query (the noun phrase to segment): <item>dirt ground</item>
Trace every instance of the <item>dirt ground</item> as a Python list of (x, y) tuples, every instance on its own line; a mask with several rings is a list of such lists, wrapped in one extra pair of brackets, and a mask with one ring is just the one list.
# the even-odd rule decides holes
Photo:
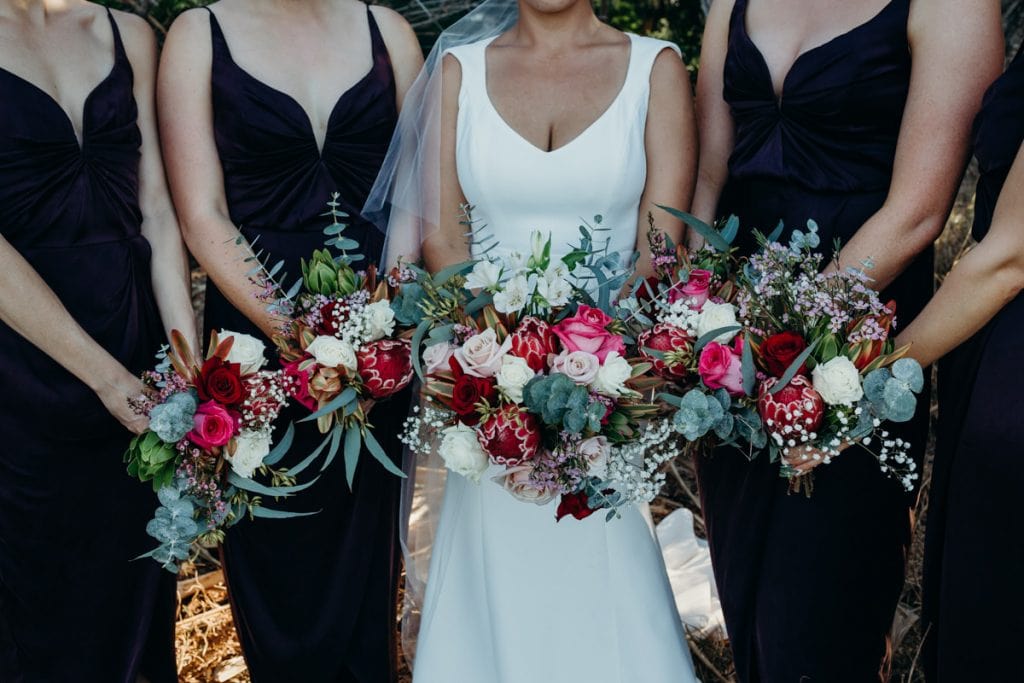
[[(213, 557), (205, 554), (183, 569), (179, 583), (179, 607), (176, 639), (181, 683), (240, 683), (249, 680), (233, 626), (222, 577)], [(904, 592), (893, 625), (894, 654), (891, 683), (923, 683), (924, 678), (919, 665), (921, 630), (919, 626), (920, 592), (920, 570), (923, 545), (923, 524), (917, 526)], [(970, 244), (968, 232), (973, 216), (973, 173), (969, 173), (947, 228), (936, 245), (937, 283)], [(700, 678), (706, 683), (733, 683), (734, 679), (727, 643), (718, 638), (689, 640)], [(678, 507), (685, 506), (694, 511), (698, 534), (703, 532), (691, 462), (678, 462), (679, 477), (671, 476), (663, 496), (652, 506), (656, 521)], [(922, 492), (917, 511), (917, 520), (923, 520), (927, 507), (931, 464), (925, 470)], [(197, 309), (201, 307), (203, 283), (201, 275), (197, 274), (194, 285)], [(401, 683), (412, 681), (406, 667), (399, 674)], [(929, 445), (929, 459), (934, 449)]]

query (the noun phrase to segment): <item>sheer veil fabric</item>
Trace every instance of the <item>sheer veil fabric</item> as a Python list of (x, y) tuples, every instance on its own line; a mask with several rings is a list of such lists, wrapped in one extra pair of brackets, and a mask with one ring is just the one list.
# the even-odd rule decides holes
[[(401, 259), (406, 262), (418, 261), (422, 242), (439, 227), (440, 205), (440, 120), (441, 113), (442, 59), (450, 49), (497, 36), (511, 28), (518, 18), (518, 0), (486, 0), (443, 32), (428, 55), (423, 68), (406, 95), (395, 132), (380, 172), (361, 213), (385, 234), (385, 245), (381, 262), (389, 267)], [(411, 665), (414, 654), (432, 549), (445, 491), (446, 469), (434, 446), (424, 455), (405, 454), (405, 469), (408, 477), (403, 483), (400, 513), (400, 535), (406, 575), (401, 635), (403, 650)]]

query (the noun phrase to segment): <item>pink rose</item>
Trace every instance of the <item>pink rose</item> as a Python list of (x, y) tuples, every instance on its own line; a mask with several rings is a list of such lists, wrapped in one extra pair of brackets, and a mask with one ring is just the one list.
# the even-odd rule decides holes
[(239, 416), (214, 401), (206, 401), (199, 406), (193, 418), (193, 430), (186, 436), (193, 444), (207, 450), (227, 444), (237, 431), (239, 424)]
[(669, 291), (669, 303), (674, 303), (684, 298), (690, 300), (691, 309), (699, 310), (708, 299), (712, 274), (709, 270), (695, 269), (690, 272), (688, 283), (682, 285), (678, 285)]
[[(311, 395), (309, 391), (309, 380), (315, 366), (307, 362), (308, 357), (288, 363), (282, 363), (284, 375), (291, 380), (287, 389), (289, 396), (311, 411), (316, 411), (318, 403)], [(307, 369), (301, 369), (303, 364), (307, 365)]]
[(606, 328), (614, 321), (607, 315), (598, 309), (584, 305), (580, 305), (575, 315), (562, 321), (551, 329), (562, 343), (565, 349), (570, 352), (581, 351), (595, 355), (603, 363), (610, 352), (617, 352), (625, 357), (625, 346), (620, 336), (610, 332)]
[(698, 369), (701, 379), (708, 388), (713, 390), (723, 388), (732, 396), (744, 396), (742, 373), (742, 362), (740, 353), (741, 341), (737, 339), (736, 349), (713, 341), (705, 346), (700, 356)]
[(582, 351), (564, 352), (556, 356), (551, 356), (551, 369), (555, 372), (564, 374), (576, 383), (582, 385), (588, 385), (595, 379), (600, 368), (598, 357), (593, 354)]
[(531, 481), (532, 465), (524, 464), (509, 468), (499, 475), (494, 477), (493, 481), (499, 484), (515, 498), (522, 502), (544, 505), (552, 501), (558, 494), (556, 486), (543, 486)]
[(425, 365), (425, 373), (429, 375), (441, 370), (449, 369), (449, 362), (454, 353), (455, 348), (449, 341), (428, 346), (423, 352), (422, 359)]

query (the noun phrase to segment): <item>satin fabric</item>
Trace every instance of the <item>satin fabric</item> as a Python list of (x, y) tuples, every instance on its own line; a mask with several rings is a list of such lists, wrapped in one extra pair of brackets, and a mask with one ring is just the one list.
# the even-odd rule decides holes
[[(397, 568), (397, 511), (400, 482), (364, 451), (352, 491), (348, 487), (339, 457), (313, 487), (291, 498), (266, 504), (278, 509), (319, 512), (312, 516), (282, 520), (242, 521), (230, 530), (222, 550), (235, 621), (250, 674), (254, 683), (353, 681), (376, 683), (393, 680)], [(341, 209), (350, 214), (345, 234), (359, 241), (366, 259), (377, 260), (384, 236), (358, 214), (386, 152), (397, 117), (394, 80), (388, 55), (377, 25), (367, 9), (373, 56), (373, 68), (338, 100), (331, 115), (323, 149), (319, 151), (307, 114), (292, 97), (263, 83), (236, 64), (215, 13), (210, 11), (212, 46), (212, 90), (216, 144), (223, 170), (230, 218), (270, 265), (283, 260), (286, 287), (300, 277), (299, 259), (324, 246), (327, 203), (337, 191)], [(206, 294), (205, 329), (229, 328), (263, 338), (271, 355), (274, 345), (209, 282)], [(399, 461), (402, 448), (396, 437), (408, 407), (408, 395), (399, 395), (377, 406), (370, 417), (382, 446)], [(280, 465), (293, 465), (313, 451), (323, 439), (313, 423), (296, 424), (296, 441)], [(309, 414), (302, 406), (292, 406), (282, 420), (297, 420)]]
[[(915, 498), (882, 474), (872, 455), (851, 447), (832, 463), (815, 469), (813, 495), (792, 494), (764, 452), (751, 462), (735, 449), (722, 449), (698, 461), (698, 473), (713, 562), (739, 678), (743, 683), (787, 681), (835, 683), (879, 681), (887, 652), (887, 637), (904, 580), (905, 551), (910, 541), (910, 511)], [(730, 174), (719, 205), (719, 216), (738, 215), (742, 228), (737, 242), (742, 254), (755, 250), (754, 228), (767, 235), (783, 220), (782, 241), (812, 218), (819, 225), (820, 251), (831, 255), (835, 239), (845, 242), (883, 205), (891, 179), (899, 130), (910, 82), (911, 62), (907, 38), (909, 0), (893, 0), (867, 22), (798, 57), (786, 78), (781, 98), (777, 98), (766, 62), (745, 28), (747, 0), (736, 0), (731, 20), (723, 90), (736, 124), (735, 149), (729, 161)], [(929, 248), (882, 295), (897, 302), (899, 324), (904, 327), (921, 309), (932, 292), (932, 254)], [(927, 390), (919, 399), (919, 412), (911, 422), (887, 429), (913, 443), (912, 455), (921, 463), (927, 438), (929, 398)]]
[[(140, 673), (155, 683), (176, 681), (173, 642), (175, 578), (150, 559), (133, 560), (156, 545), (144, 532), (157, 504), (152, 488), (129, 477), (122, 460), (131, 436), (107, 411), (88, 387), (4, 323), (0, 322), (0, 553), (0, 680), (12, 683), (68, 681), (104, 683), (134, 682)], [(85, 99), (81, 146), (66, 114), (52, 97), (28, 81), (0, 67), (0, 232), (40, 275), (80, 326), (129, 370), (138, 373), (151, 366), (163, 335), (151, 285), (149, 245), (142, 235), (137, 183), (141, 141), (133, 92), (133, 74), (114, 19), (110, 16), (115, 48), (114, 67)]]
[[(596, 683), (696, 683), (696, 679), (662, 557), (642, 510), (632, 506), (608, 523), (600, 512), (581, 521), (570, 518), (556, 521), (557, 502), (535, 505), (518, 501), (491, 479), (505, 469), (493, 464), (477, 484), (454, 472), (447, 475), (445, 495), (432, 552), (414, 669), (416, 683), (559, 683), (578, 680)], [(528, 254), (531, 230), (551, 231), (554, 256), (564, 255), (577, 239), (580, 219), (603, 214), (609, 252), (631, 250), (637, 236), (637, 221), (646, 165), (644, 138), (651, 68), (658, 55), (672, 44), (631, 35), (631, 55), (624, 85), (612, 105), (576, 139), (550, 153), (539, 150), (504, 122), (487, 94), (485, 50), (491, 39), (451, 49), (462, 69), (456, 156), (458, 175), (466, 197), (498, 242), (493, 253), (505, 259), (517, 248)]]
[[(1024, 329), (1024, 296), (1018, 295), (980, 332), (940, 362), (939, 386), (940, 410), (926, 533), (922, 614), (927, 632), (923, 660), (928, 681), (992, 680), (997, 681), (1024, 680), (1024, 666), (1012, 649), (1024, 635), (1024, 593), (1019, 584), (1024, 571), (1024, 546), (1019, 532), (1024, 521), (1016, 503), (1024, 478), (1024, 433), (1017, 418), (1024, 409), (1019, 390), (1024, 378), (1017, 358)], [(990, 87), (975, 123), (974, 147), (980, 173), (977, 188), (973, 236), (980, 241), (988, 233), (997, 201), (1024, 137), (1024, 54), (1020, 51), (1004, 75)]]

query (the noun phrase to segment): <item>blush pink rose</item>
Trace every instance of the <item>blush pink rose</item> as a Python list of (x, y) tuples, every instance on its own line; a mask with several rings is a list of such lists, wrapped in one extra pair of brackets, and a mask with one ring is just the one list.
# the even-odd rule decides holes
[(669, 303), (674, 303), (682, 299), (690, 299), (692, 308), (698, 311), (708, 300), (712, 274), (709, 270), (695, 269), (690, 272), (688, 283), (671, 288), (669, 295)]
[(581, 351), (595, 355), (603, 363), (609, 353), (616, 352), (625, 357), (625, 346), (620, 335), (609, 332), (606, 328), (613, 320), (601, 310), (585, 305), (580, 305), (575, 315), (562, 321), (553, 327), (552, 331), (558, 337), (566, 351), (571, 352)]
[(744, 396), (742, 373), (742, 362), (740, 352), (741, 346), (739, 339), (735, 348), (715, 342), (709, 343), (701, 352), (698, 369), (701, 379), (708, 388), (714, 390), (723, 388), (732, 396)]
[(192, 443), (204, 449), (208, 449), (226, 445), (234, 435), (238, 428), (239, 422), (239, 416), (214, 401), (208, 401), (199, 405), (193, 419), (193, 430), (186, 436)]
[(581, 351), (568, 352), (564, 351), (557, 356), (551, 355), (550, 360), (551, 368), (554, 372), (564, 374), (576, 383), (582, 385), (588, 385), (595, 379), (600, 368), (600, 362), (596, 355)]

